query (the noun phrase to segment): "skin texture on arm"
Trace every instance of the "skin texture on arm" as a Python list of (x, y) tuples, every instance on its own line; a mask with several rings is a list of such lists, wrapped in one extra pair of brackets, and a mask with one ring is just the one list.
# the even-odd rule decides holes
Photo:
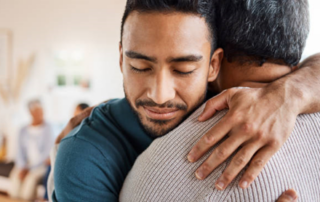
[(196, 172), (197, 179), (204, 179), (219, 165), (238, 149), (241, 148), (236, 154), (230, 164), (216, 183), (216, 188), (223, 190), (238, 174), (245, 166), (250, 164), (240, 182), (239, 186), (243, 188), (247, 188), (259, 174), (268, 161), (280, 148), (291, 134), (297, 115), (304, 113), (311, 113), (320, 111), (320, 100), (317, 98), (320, 92), (320, 55), (318, 54), (308, 58), (300, 65), (300, 69), (261, 88), (241, 89), (234, 88), (226, 90), (219, 95), (209, 100), (203, 114), (199, 118), (200, 121), (205, 121), (212, 117), (216, 111), (228, 108), (229, 110), (226, 116), (201, 139), (194, 147), (189, 154), (188, 158), (190, 162), (195, 162), (209, 150), (214, 145), (227, 135), (229, 136), (210, 156)]
[(320, 111), (320, 101), (319, 97), (320, 91), (320, 53), (319, 53), (305, 59), (299, 66), (299, 69), (290, 75), (289, 74), (287, 79), (288, 83), (288, 87), (292, 88), (293, 93), (296, 92), (297, 98), (301, 98), (300, 102), (298, 105), (302, 104), (302, 109), (300, 110), (300, 114), (305, 113), (314, 113)]

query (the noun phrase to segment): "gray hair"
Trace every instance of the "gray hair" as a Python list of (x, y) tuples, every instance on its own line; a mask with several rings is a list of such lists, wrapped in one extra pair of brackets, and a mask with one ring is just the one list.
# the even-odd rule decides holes
[(38, 107), (42, 107), (42, 104), (40, 100), (38, 99), (32, 99), (34, 100), (30, 100), (28, 103), (28, 109), (31, 111)]
[(220, 14), (218, 18), (219, 46), (224, 49), (226, 58), (230, 61), (236, 60), (239, 57), (247, 56), (255, 58), (259, 63), (263, 63), (265, 60), (272, 59), (284, 61), (288, 66), (296, 66), (300, 60), (306, 41), (309, 31), (309, 13), (307, 0), (219, 0)]

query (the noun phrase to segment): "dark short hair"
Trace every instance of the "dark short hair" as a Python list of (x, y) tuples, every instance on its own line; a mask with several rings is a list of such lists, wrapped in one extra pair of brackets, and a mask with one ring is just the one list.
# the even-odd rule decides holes
[(257, 62), (262, 65), (267, 59), (279, 60), (290, 66), (294, 66), (299, 63), (306, 41), (309, 31), (309, 13), (307, 0), (219, 0), (218, 3), (220, 8), (217, 16), (218, 36), (218, 46), (224, 49), (226, 58), (231, 62), (244, 56), (249, 56), (249, 62)]
[(209, 28), (212, 48), (212, 53), (216, 49), (217, 45), (216, 27), (215, 23), (214, 0), (127, 0), (127, 1), (121, 24), (121, 37), (120, 42), (122, 42), (123, 30), (125, 22), (130, 13), (134, 11), (143, 12), (178, 12), (194, 14), (198, 15), (204, 18)]
[(89, 107), (90, 106), (86, 103), (79, 103), (77, 106), (82, 110), (83, 110)]

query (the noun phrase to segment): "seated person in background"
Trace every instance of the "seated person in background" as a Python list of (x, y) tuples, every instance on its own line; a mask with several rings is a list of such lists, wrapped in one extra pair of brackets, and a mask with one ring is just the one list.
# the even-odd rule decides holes
[[(214, 16), (210, 0), (189, 1), (139, 0), (128, 0), (122, 22), (122, 27), (120, 47), (120, 67), (123, 75), (125, 98), (110, 101), (95, 108), (89, 117), (83, 121), (79, 127), (73, 129), (60, 143), (55, 166), (54, 178), (56, 187), (52, 199), (56, 201), (118, 201), (122, 185), (135, 160), (151, 143), (155, 138), (166, 134), (175, 128), (206, 100), (208, 82), (212, 82), (217, 75), (223, 54), (222, 50), (217, 48), (216, 26), (213, 26)], [(269, 119), (285, 125), (293, 125), (298, 114), (307, 111), (311, 105), (315, 107), (311, 110), (320, 110), (319, 100), (315, 99), (320, 89), (310, 89), (310, 85), (317, 83), (320, 75), (318, 70), (319, 64), (304, 68), (278, 80), (263, 88), (253, 89), (249, 92), (244, 90), (237, 91), (238, 96), (227, 100), (236, 105), (230, 106), (230, 111), (235, 111), (239, 114), (248, 113), (241, 109), (248, 106), (257, 106), (256, 110), (251, 111), (251, 115), (270, 115), (270, 111), (275, 113)], [(265, 130), (272, 130), (268, 138), (274, 141), (284, 142), (291, 132), (290, 127), (284, 129), (278, 125), (263, 122), (258, 116), (254, 123)], [(230, 128), (237, 128), (240, 124), (231, 120), (235, 118), (231, 116), (226, 118)], [(314, 76), (297, 83), (298, 79), (310, 74)], [(280, 99), (289, 96), (285, 103)], [(275, 150), (270, 150), (268, 157), (273, 154)], [(283, 85), (283, 83), (294, 83), (294, 85)], [(274, 112), (275, 107), (283, 110)], [(254, 139), (256, 134), (247, 135)], [(270, 99), (275, 101), (270, 104)], [(297, 110), (292, 112), (292, 107)], [(283, 119), (284, 115), (289, 119)]]
[(16, 163), (15, 167), (10, 174), (11, 186), (9, 191), (9, 195), (14, 198), (18, 198), (26, 200), (31, 200), (35, 199), (36, 195), (36, 187), (39, 183), (45, 174), (47, 167), (46, 163), (48, 160), (50, 151), (54, 143), (54, 138), (52, 128), (52, 126), (45, 121), (44, 118), (43, 109), (40, 100), (33, 100), (29, 102), (28, 106), (32, 120), (31, 124), (24, 127), (21, 130), (18, 137), (18, 149)]
[[(247, 133), (254, 129), (254, 125), (249, 125), (244, 129), (239, 128), (230, 132), (221, 145), (216, 146), (208, 153), (210, 147), (220, 141), (219, 136), (219, 131), (209, 131), (213, 125), (222, 124), (228, 115), (228, 110), (216, 112), (213, 118), (205, 122), (199, 122), (198, 118), (205, 108), (205, 103), (187, 119), (170, 133), (153, 141), (151, 145), (138, 157), (132, 169), (125, 180), (120, 196), (120, 201), (218, 201), (252, 202), (257, 201), (275, 201), (283, 191), (289, 188), (295, 189), (300, 196), (301, 201), (320, 201), (320, 113), (300, 115), (297, 119), (294, 129), (290, 137), (277, 153), (272, 157), (255, 181), (249, 186), (247, 179), (240, 181), (240, 176), (232, 181), (235, 176), (231, 171), (241, 171), (250, 160), (246, 155), (256, 152), (248, 146), (259, 147), (259, 138), (266, 138), (258, 135), (256, 140), (243, 145), (241, 149), (231, 158), (227, 158), (226, 150), (222, 147), (239, 147), (241, 138), (248, 138)], [(219, 5), (221, 13), (218, 20), (219, 45), (225, 50), (225, 54), (220, 71), (215, 81), (210, 84), (211, 88), (221, 92), (226, 89), (241, 86), (263, 87), (295, 70), (304, 48), (309, 29), (308, 14), (308, 4), (306, 0), (280, 0), (276, 1), (264, 0), (257, 1), (243, 0), (220, 0)], [(210, 101), (214, 109), (228, 108), (228, 100), (221, 100), (219, 95)], [(201, 158), (197, 163), (190, 163), (187, 158), (188, 154), (193, 147), (204, 157), (194, 156), (193, 162)], [(251, 162), (262, 168), (266, 160), (256, 155)], [(228, 96), (236, 96), (237, 89), (233, 89), (234, 94)], [(209, 169), (211, 167), (216, 168), (212, 173)], [(250, 92), (251, 88), (242, 90)], [(284, 115), (284, 119), (291, 118)], [(263, 151), (268, 152), (266, 146)], [(252, 111), (248, 110), (249, 117)], [(198, 141), (197, 146), (193, 146)], [(219, 164), (226, 159), (227, 161)]]

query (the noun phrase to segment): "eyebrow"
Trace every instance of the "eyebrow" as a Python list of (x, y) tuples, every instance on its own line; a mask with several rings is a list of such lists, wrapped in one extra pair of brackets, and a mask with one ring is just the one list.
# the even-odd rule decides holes
[(143, 54), (132, 51), (126, 51), (125, 53), (127, 57), (134, 59), (139, 59), (149, 61), (155, 63), (157, 62), (157, 59), (156, 58), (144, 55)]
[(188, 56), (184, 56), (175, 58), (170, 58), (169, 60), (170, 64), (172, 62), (197, 62), (201, 60), (202, 60), (203, 56), (199, 55), (186, 55)]
[[(168, 61), (169, 63), (178, 62), (197, 62), (201, 60), (202, 60), (203, 56), (199, 55), (186, 55), (188, 56), (184, 56), (173, 58), (169, 58)], [(155, 63), (157, 63), (157, 59), (153, 57), (148, 56), (134, 51), (126, 51), (125, 53), (127, 57), (134, 59), (137, 59), (149, 61)]]

